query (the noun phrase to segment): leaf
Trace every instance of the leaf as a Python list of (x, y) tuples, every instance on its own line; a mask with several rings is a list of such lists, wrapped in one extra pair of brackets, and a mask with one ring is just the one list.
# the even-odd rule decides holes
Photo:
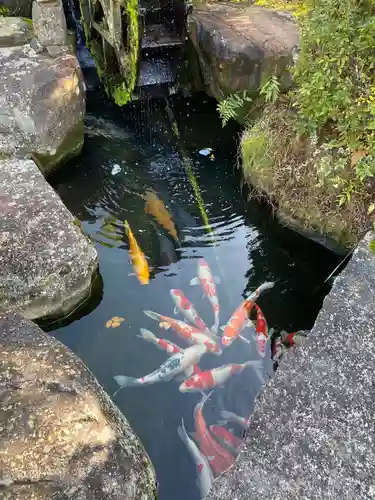
[(375, 208), (375, 203), (371, 203), (369, 206), (367, 211), (368, 215), (370, 215), (374, 212)]
[(351, 166), (354, 167), (358, 162), (360, 160), (365, 156), (367, 155), (367, 151), (363, 150), (357, 150), (352, 153), (351, 160)]
[(114, 317), (112, 318), (106, 322), (106, 328), (115, 328), (119, 327), (124, 320), (124, 318), (118, 317)]

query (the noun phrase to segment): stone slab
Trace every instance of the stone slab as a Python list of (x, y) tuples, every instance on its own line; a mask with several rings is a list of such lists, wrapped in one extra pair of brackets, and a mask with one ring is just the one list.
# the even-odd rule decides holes
[(85, 94), (84, 83), (78, 61), (74, 55), (66, 54), (53, 58), (46, 52), (37, 52), (28, 44), (17, 47), (0, 48), (0, 153), (21, 157), (32, 155), (44, 173), (48, 174), (71, 156), (79, 153), (83, 145), (84, 135), (83, 121), (85, 109)]
[(375, 498), (375, 375), (375, 255), (369, 248), (370, 241), (375, 239), (375, 233), (369, 233), (360, 243), (346, 269), (337, 277), (330, 293), (324, 301), (323, 307), (309, 336), (301, 346), (287, 353), (273, 379), (269, 382), (257, 403), (251, 419), (244, 446), (234, 467), (216, 481), (207, 500), (369, 500)]
[(140, 441), (127, 421), (80, 359), (55, 339), (44, 333), (35, 325), (15, 314), (0, 313), (0, 496), (4, 500), (155, 500), (155, 475), (150, 461)]
[(0, 17), (0, 47), (8, 47), (13, 46), (22, 45), (31, 41), (33, 35), (32, 22), (28, 22), (21, 18), (13, 17)]
[(34, 33), (39, 42), (44, 46), (63, 45), (67, 45), (68, 41), (68, 36), (66, 20), (61, 0), (50, 0), (46, 1), (34, 0), (32, 8), (32, 16)]
[(285, 91), (291, 84), (291, 78), (287, 67), (293, 60), (293, 55), (297, 52), (299, 41), (299, 35), (297, 26), (291, 16), (255, 5), (246, 6), (223, 3), (210, 3), (205, 6), (194, 8), (193, 13), (189, 18), (189, 30), (190, 38), (197, 53), (206, 87), (210, 94), (220, 100), (225, 96), (231, 93), (246, 90), (255, 93), (268, 76), (275, 73), (279, 76), (282, 86)]
[(90, 290), (92, 280), (97, 268), (97, 254), (95, 249), (74, 223), (74, 218), (48, 183), (32, 160), (2, 159), (0, 166), (0, 307), (18, 311), (28, 318), (33, 319), (48, 316), (62, 316), (69, 312), (87, 296)]

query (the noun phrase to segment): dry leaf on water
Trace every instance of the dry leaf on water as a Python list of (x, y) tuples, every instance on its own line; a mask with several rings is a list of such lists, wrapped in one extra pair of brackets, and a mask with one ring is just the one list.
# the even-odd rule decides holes
[(167, 322), (160, 322), (159, 325), (160, 328), (163, 328), (167, 330), (170, 328), (170, 324)]
[(106, 328), (115, 328), (119, 327), (124, 320), (124, 318), (118, 317), (114, 317), (112, 318), (106, 322)]

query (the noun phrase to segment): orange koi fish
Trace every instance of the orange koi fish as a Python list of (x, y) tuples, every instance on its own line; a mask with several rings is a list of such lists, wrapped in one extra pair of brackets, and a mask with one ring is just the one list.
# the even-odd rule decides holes
[(209, 431), (203, 415), (203, 407), (205, 402), (211, 394), (210, 392), (208, 395), (204, 395), (200, 402), (196, 406), (194, 412), (195, 425), (196, 431), (193, 437), (196, 441), (201, 451), (206, 457), (215, 475), (218, 475), (226, 471), (234, 462), (235, 458), (226, 448), (222, 447), (218, 441), (216, 441)]
[(275, 283), (271, 282), (266, 282), (261, 285), (241, 303), (239, 307), (234, 312), (227, 325), (220, 328), (223, 330), (222, 343), (223, 346), (229, 347), (240, 335), (245, 326), (252, 325), (249, 316), (250, 312), (254, 305), (255, 301), (263, 291), (273, 288)]
[(129, 241), (130, 256), (132, 264), (139, 281), (143, 285), (149, 283), (149, 269), (147, 261), (144, 254), (140, 248), (133, 234), (127, 221), (125, 221), (124, 224), (125, 228)]
[(167, 209), (162, 201), (158, 197), (154, 191), (147, 190), (145, 195), (143, 197), (146, 202), (144, 210), (146, 213), (150, 213), (157, 221), (173, 238), (178, 244), (180, 244), (176, 228), (174, 223)]
[(254, 304), (257, 313), (256, 326), (256, 343), (258, 352), (261, 357), (265, 356), (266, 349), (266, 345), (268, 340), (268, 327), (267, 322), (261, 309), (258, 304)]

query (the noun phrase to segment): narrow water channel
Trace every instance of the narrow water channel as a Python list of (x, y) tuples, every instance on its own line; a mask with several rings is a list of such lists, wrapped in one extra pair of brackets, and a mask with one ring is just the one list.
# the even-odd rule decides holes
[[(171, 101), (186, 157), (184, 162), (161, 100), (123, 110), (115, 109), (101, 94), (91, 94), (88, 105), (85, 145), (81, 156), (74, 160), (50, 180), (65, 204), (82, 223), (83, 232), (94, 242), (98, 252), (102, 287), (82, 310), (65, 321), (50, 326), (51, 333), (82, 358), (111, 396), (118, 388), (113, 376), (120, 374), (133, 377), (141, 377), (153, 371), (167, 359), (167, 353), (139, 337), (141, 327), (184, 348), (188, 345), (172, 331), (160, 328), (159, 323), (144, 314), (146, 309), (183, 321), (182, 314), (175, 316), (170, 289), (181, 289), (195, 306), (203, 320), (211, 327), (214, 321), (212, 307), (199, 286), (190, 286), (202, 257), (208, 263), (214, 275), (220, 278), (217, 293), (220, 304), (220, 325), (226, 324), (235, 309), (247, 295), (264, 282), (273, 281), (276, 285), (259, 297), (258, 303), (275, 335), (283, 329), (289, 332), (311, 328), (327, 290), (322, 284), (337, 262), (331, 253), (278, 225), (265, 207), (255, 201), (246, 202), (240, 188), (240, 176), (236, 168), (237, 128), (234, 124), (223, 129), (212, 101), (200, 96), (193, 100), (177, 98)], [(196, 482), (196, 467), (177, 431), (183, 417), (187, 432), (194, 432), (194, 408), (202, 397), (201, 392), (185, 393), (179, 391), (180, 381), (172, 380), (144, 387), (125, 387), (112, 397), (141, 439), (155, 467), (159, 484), (158, 500), (197, 500), (201, 497)], [(235, 422), (222, 423), (224, 409), (247, 418), (251, 413), (261, 385), (259, 373), (250, 365), (229, 379), (222, 387), (216, 388), (204, 405), (203, 414), (207, 426), (220, 425), (240, 439), (244, 430)], [(219, 356), (205, 354), (198, 365), (202, 371), (228, 364), (261, 361), (264, 380), (274, 373), (269, 341), (264, 359), (259, 356), (251, 327), (242, 333), (251, 343), (237, 340)], [(161, 227), (150, 213), (146, 213), (144, 195), (149, 188), (153, 190), (169, 209), (178, 232), (180, 245)], [(129, 241), (123, 229), (127, 220), (139, 245), (147, 257), (151, 271), (149, 284), (142, 286), (135, 275), (129, 257)], [(197, 181), (213, 234), (208, 234), (191, 180), (186, 171), (186, 158)], [(114, 317), (124, 318), (117, 328), (108, 327), (107, 322)], [(213, 153), (204, 157), (198, 151), (209, 146)]]

